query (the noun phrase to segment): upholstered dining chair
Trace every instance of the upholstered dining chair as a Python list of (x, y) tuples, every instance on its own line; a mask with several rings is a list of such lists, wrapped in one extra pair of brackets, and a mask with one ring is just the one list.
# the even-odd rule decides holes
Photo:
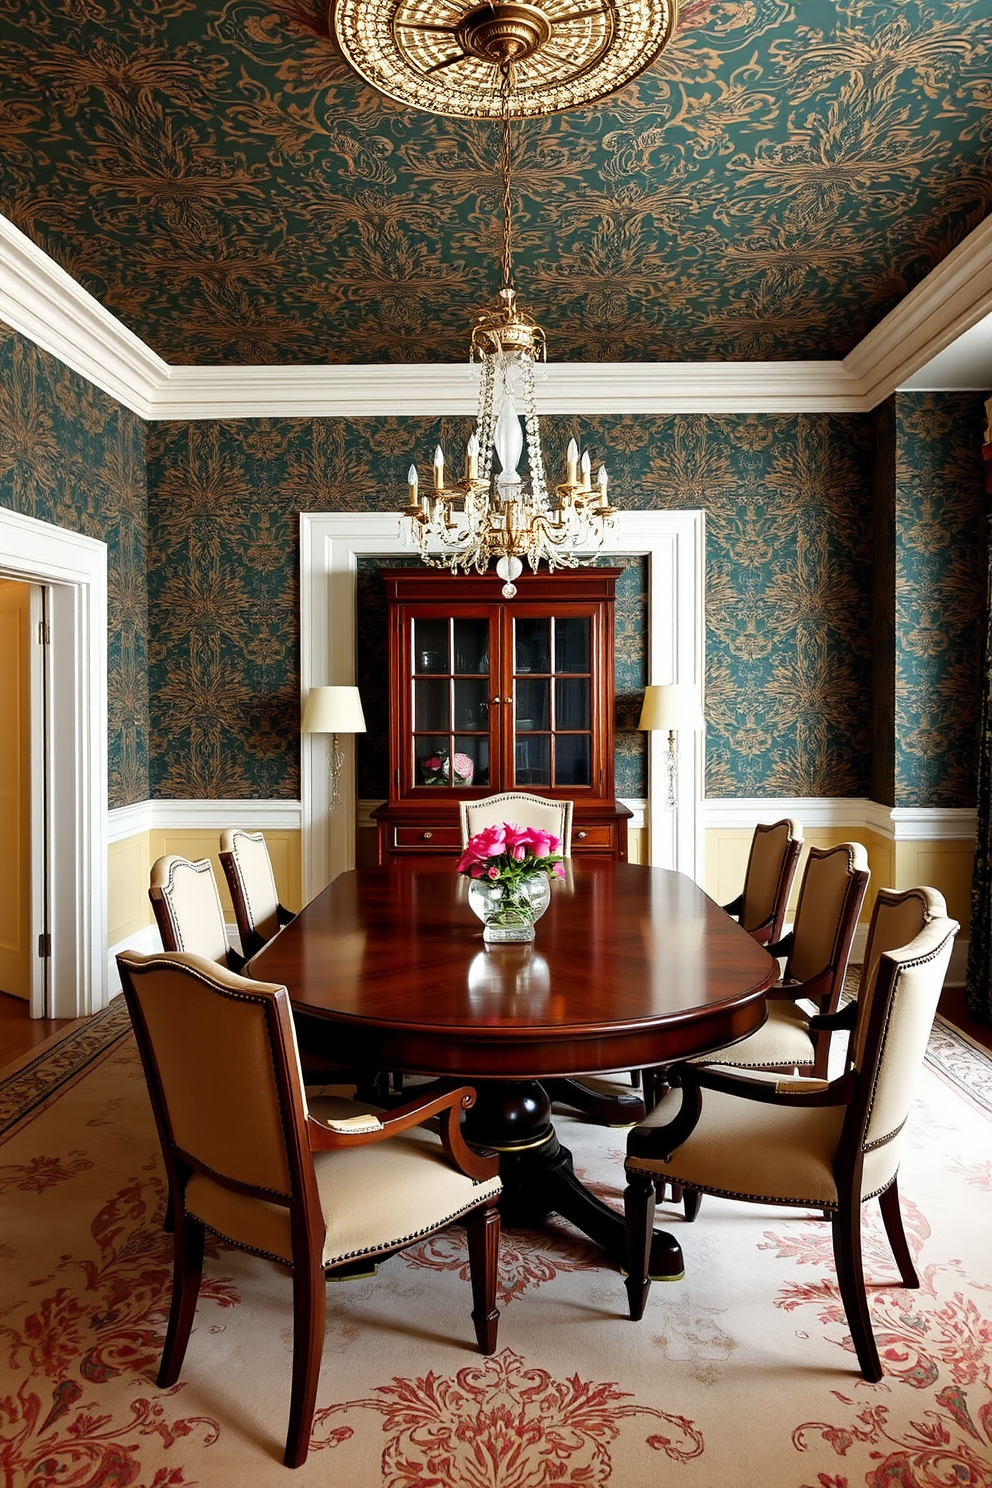
[(742, 892), (736, 899), (723, 907), (761, 944), (776, 943), (782, 938), (788, 901), (804, 841), (801, 826), (796, 820), (786, 818), (770, 824), (758, 823), (754, 829)]
[(573, 801), (544, 798), (521, 792), (505, 792), (477, 800), (463, 800), (459, 803), (462, 845), (487, 826), (509, 822), (521, 827), (532, 827), (549, 832), (560, 839), (560, 856), (571, 857)]
[(229, 946), (223, 912), (211, 864), (208, 859), (193, 861), (178, 855), (167, 855), (157, 859), (151, 868), (149, 895), (164, 948), (168, 952), (191, 952), (235, 971), (242, 969), (243, 959)]
[(934, 916), (907, 946), (882, 953), (855, 1008), (855, 1021), (845, 1073), (831, 1081), (749, 1075), (729, 1069), (683, 1062), (670, 1067), (671, 1090), (646, 1119), (628, 1135), (625, 1202), (628, 1240), (628, 1300), (631, 1319), (642, 1317), (650, 1285), (647, 1274), (657, 1182), (673, 1182), (689, 1190), (755, 1203), (817, 1208), (830, 1216), (839, 1288), (861, 1372), (868, 1381), (879, 1381), (883, 1372), (873, 1334), (865, 1288), (861, 1241), (861, 1207), (868, 1200), (878, 1196), (884, 1227), (904, 1286), (912, 1288), (919, 1284), (902, 1223), (897, 1178), (903, 1134), (958, 924), (945, 916)]
[[(117, 959), (158, 1129), (167, 1174), (174, 1243), (173, 1295), (158, 1383), (161, 1389), (175, 1385), (182, 1368), (198, 1299), (206, 1229), (235, 1246), (292, 1268), (294, 1336), (290, 1414), (284, 1463), (297, 1468), (307, 1456), (325, 1330), (325, 1276), (363, 1261), (380, 1260), (462, 1218), (467, 1228), (476, 1339), (481, 1353), (494, 1353), (497, 1340), (496, 1290), (499, 1234), (497, 1158), (473, 1153), (461, 1138), (459, 1118), (476, 1098), (470, 1086), (426, 1095), (386, 1114), (349, 1101), (305, 1098), (287, 989), (234, 975), (206, 958), (182, 954), (145, 956), (128, 952)], [(437, 1121), (440, 1134), (424, 1129), (427, 1121)], [(218, 1045), (227, 1050), (224, 1061), (215, 1060)]]
[(826, 1078), (830, 1033), (826, 1028), (811, 1029), (809, 1015), (798, 1000), (811, 1000), (820, 1016), (836, 1012), (844, 985), (854, 935), (870, 876), (864, 847), (857, 843), (843, 843), (828, 849), (811, 848), (803, 875), (793, 928), (783, 940), (767, 946), (772, 954), (786, 957), (782, 978), (767, 992), (768, 1018), (760, 1029), (737, 1043), (699, 1056), (699, 1061), (760, 1069), (792, 1069)]
[(219, 858), (230, 890), (243, 954), (246, 959), (259, 952), (281, 927), (291, 922), (295, 916), (281, 905), (267, 848), (263, 833), (228, 828), (221, 833)]

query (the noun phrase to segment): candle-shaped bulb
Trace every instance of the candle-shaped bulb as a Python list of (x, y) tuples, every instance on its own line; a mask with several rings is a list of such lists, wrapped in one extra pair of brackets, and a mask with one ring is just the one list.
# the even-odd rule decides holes
[(443, 489), (444, 483), (444, 454), (439, 444), (435, 449), (433, 465), (435, 488), (439, 490)]
[(598, 474), (599, 502), (601, 506), (607, 506), (607, 495), (608, 475), (605, 465), (601, 465)]
[(584, 452), (581, 458), (580, 464), (582, 489), (587, 491), (591, 490), (591, 460), (588, 452)]
[(468, 441), (466, 453), (466, 477), (470, 480), (476, 479), (478, 475), (478, 458), (480, 451), (478, 436), (473, 432)]
[(566, 453), (566, 484), (573, 485), (577, 483), (578, 449), (577, 444), (574, 438), (569, 441)]
[(408, 470), (408, 488), (409, 504), (413, 505), (417, 502), (418, 496), (418, 475), (416, 466), (412, 463)]

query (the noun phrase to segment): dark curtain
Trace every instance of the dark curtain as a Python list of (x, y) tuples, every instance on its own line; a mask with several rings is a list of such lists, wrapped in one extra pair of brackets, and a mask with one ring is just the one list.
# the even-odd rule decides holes
[[(977, 799), (977, 820), (972, 897), (970, 936), (965, 992), (967, 1008), (978, 1018), (992, 1023), (992, 543), (990, 543), (986, 642), (985, 646), (979, 743)], [(992, 490), (992, 465), (989, 465), (989, 483)]]

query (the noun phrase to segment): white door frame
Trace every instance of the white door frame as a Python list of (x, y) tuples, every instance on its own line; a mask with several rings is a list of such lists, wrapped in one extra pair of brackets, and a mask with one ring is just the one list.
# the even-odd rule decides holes
[[(357, 566), (360, 556), (410, 555), (411, 550), (401, 538), (399, 513), (301, 513), (300, 524), (301, 702), (313, 685), (353, 685), (355, 681)], [(620, 512), (603, 552), (647, 556), (649, 567), (648, 682), (696, 683), (702, 693), (704, 657), (704, 517), (701, 511)], [(356, 800), (353, 737), (338, 736), (345, 760), (340, 782), (342, 804), (331, 819), (328, 783), (328, 736), (304, 734), (301, 738), (302, 869), (304, 900), (309, 900), (341, 872), (354, 866)], [(704, 740), (702, 734), (678, 738), (678, 804), (674, 811), (666, 810), (664, 752), (668, 741), (653, 733), (649, 740), (649, 863), (679, 869), (701, 884), (704, 872), (703, 847)]]
[(108, 901), (107, 872), (107, 549), (104, 543), (0, 507), (0, 574), (46, 587), (50, 636), (46, 689), (48, 727), (45, 736), (48, 795), (48, 898), (51, 951), (48, 1016), (67, 1018), (88, 1015), (107, 1005), (106, 933)]

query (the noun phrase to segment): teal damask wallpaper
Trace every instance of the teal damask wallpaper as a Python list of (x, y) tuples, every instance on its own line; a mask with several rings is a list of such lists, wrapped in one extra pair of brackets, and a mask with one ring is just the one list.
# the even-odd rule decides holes
[[(888, 769), (896, 805), (972, 805), (981, 626), (985, 603), (981, 394), (899, 394), (888, 407), (868, 416), (702, 416), (545, 420), (551, 467), (573, 433), (611, 466), (616, 503), (630, 508), (701, 507), (707, 512), (707, 791), (712, 795), (871, 795)], [(0, 504), (105, 540), (109, 549), (110, 805), (152, 797), (294, 797), (298, 790), (298, 510), (396, 509), (404, 495), (395, 477), (441, 439), (453, 459), (468, 429), (464, 420), (295, 420), (143, 425), (142, 421), (13, 332), (0, 327)], [(617, 765), (622, 794), (640, 794), (640, 740), (632, 728), (643, 678), (644, 575), (632, 565), (618, 609), (618, 714), (625, 723)], [(894, 610), (890, 633), (877, 617)]]
[(987, 506), (982, 448), (985, 425), (984, 393), (898, 393), (895, 397), (896, 447), (895, 494), (895, 709), (894, 750), (895, 805), (903, 806), (951, 806), (974, 805), (985, 609)]
[(0, 504), (13, 510), (105, 541), (108, 546), (108, 677), (109, 803), (112, 808), (149, 798), (148, 725), (147, 503), (144, 422), (47, 354), (0, 323)]
[[(868, 416), (701, 416), (544, 419), (550, 467), (555, 469), (572, 434), (613, 472), (611, 494), (618, 505), (633, 508), (703, 508), (707, 514), (707, 789), (713, 795), (866, 795), (870, 771), (870, 661), (872, 426)], [(411, 455), (425, 458), (439, 440), (454, 460), (470, 429), (467, 420), (369, 419), (160, 423), (149, 430), (152, 787), (163, 796), (294, 796), (298, 790), (297, 513), (301, 510), (396, 510), (405, 500), (404, 474)]]

